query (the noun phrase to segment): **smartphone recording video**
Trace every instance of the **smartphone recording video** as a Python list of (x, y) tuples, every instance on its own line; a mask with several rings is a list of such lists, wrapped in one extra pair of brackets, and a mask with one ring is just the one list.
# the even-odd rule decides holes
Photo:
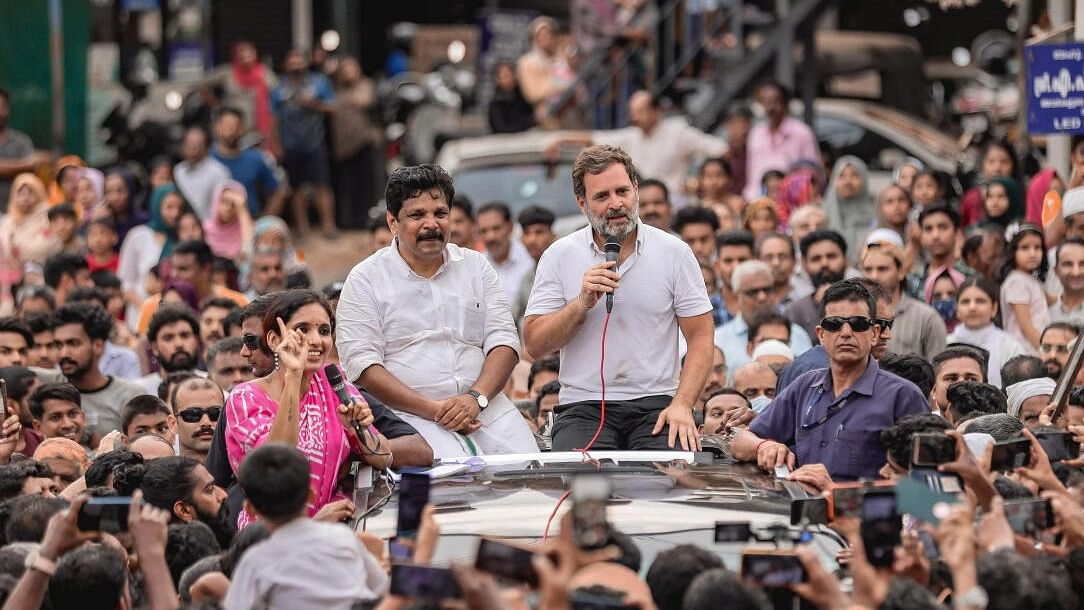
[(430, 478), (427, 474), (403, 473), (399, 485), (398, 506), (397, 537), (402, 539), (411, 540), (415, 539), (420, 525), (423, 510), (429, 500)]
[(92, 497), (81, 507), (77, 519), (77, 526), (81, 531), (92, 532), (104, 532), (113, 534), (128, 531), (128, 522), (132, 497)]
[(913, 445), (911, 462), (913, 466), (935, 468), (939, 465), (954, 461), (957, 457), (957, 447), (955, 439), (943, 433), (915, 433), (912, 438)]
[(875, 567), (887, 567), (892, 566), (895, 548), (901, 541), (902, 518), (897, 509), (895, 491), (870, 490), (864, 495), (861, 513), (861, 535), (868, 561)]
[(810, 525), (827, 524), (829, 520), (828, 500), (823, 497), (816, 497), (812, 498), (792, 499), (790, 509), (791, 507), (790, 521), (791, 525)]
[(434, 600), (451, 599), (457, 599), (461, 597), (461, 593), (454, 577), (449, 570), (427, 566), (403, 564), (392, 564), (390, 590), (392, 594), (403, 596)]
[(1004, 505), (1004, 511), (1007, 519), (1012, 529), (1015, 533), (1027, 536), (1032, 536), (1041, 531), (1051, 528), (1055, 525), (1053, 510), (1049, 499), (1025, 499), (1021, 500), (1005, 500)]
[(801, 561), (793, 550), (748, 550), (742, 553), (741, 566), (741, 576), (769, 588), (779, 588), (804, 582), (809, 578)]
[(747, 543), (752, 537), (752, 532), (749, 522), (716, 522), (714, 540), (717, 543)]
[(578, 475), (572, 479), (571, 490), (574, 537), (578, 546), (584, 549), (595, 549), (604, 547), (610, 540), (611, 532), (607, 517), (606, 507), (610, 496), (610, 481), (603, 475)]
[(1043, 431), (1034, 433), (1037, 440), (1049, 459), (1052, 463), (1064, 460), (1077, 458), (1080, 454), (1080, 444), (1073, 440), (1073, 434), (1063, 431)]
[(532, 564), (533, 552), (493, 540), (483, 538), (480, 542), (475, 563), (477, 569), (511, 581), (528, 584), (535, 588), (538, 584), (538, 576)]
[(1031, 461), (1031, 442), (1026, 438), (1011, 440), (996, 442), (993, 448), (991, 462), (991, 470), (997, 472), (1011, 471), (1017, 468), (1029, 466)]

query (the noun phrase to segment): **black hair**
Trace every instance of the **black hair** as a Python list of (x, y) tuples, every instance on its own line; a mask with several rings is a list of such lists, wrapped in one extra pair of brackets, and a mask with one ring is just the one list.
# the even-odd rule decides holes
[(988, 434), (998, 441), (1010, 440), (1019, 437), (1024, 425), (1018, 418), (1011, 416), (1004, 412), (990, 413), (981, 414), (981, 412), (974, 411), (966, 428), (966, 433), (981, 433)]
[[(281, 318), (286, 325), (293, 315), (304, 306), (312, 304), (317, 304), (324, 308), (334, 329), (334, 314), (328, 301), (323, 295), (315, 291), (295, 289), (277, 292), (277, 297), (264, 316), (262, 324), (262, 336), (266, 337), (269, 332), (279, 333), (277, 319)], [(261, 348), (265, 354), (271, 356), (271, 350), (261, 338)]]
[(924, 207), (920, 212), (918, 219), (920, 228), (925, 218), (935, 214), (942, 214), (948, 217), (954, 229), (959, 229), (961, 225), (961, 219), (960, 215), (957, 211), (947, 204), (939, 201)]
[(52, 221), (61, 218), (67, 218), (75, 220), (79, 217), (73, 205), (67, 202), (50, 207), (47, 212), (47, 220)]
[(34, 335), (53, 330), (56, 326), (52, 315), (45, 313), (32, 313), (23, 318), (32, 335)]
[(212, 250), (205, 240), (187, 240), (179, 243), (175, 246), (172, 252), (172, 256), (189, 254), (194, 256), (197, 267), (213, 267), (215, 257)]
[(784, 179), (786, 174), (782, 171), (777, 169), (769, 169), (762, 175), (761, 182), (762, 187), (766, 187), (767, 184), (770, 179)]
[(93, 219), (87, 223), (88, 232), (91, 227), (100, 227), (117, 234), (118, 232), (116, 224), (112, 217), (107, 216)]
[(150, 320), (147, 332), (147, 338), (149, 342), (155, 342), (161, 329), (165, 326), (184, 321), (188, 323), (191, 327), (192, 332), (198, 337), (200, 328), (198, 319), (193, 311), (186, 306), (170, 304), (161, 304)]
[(108, 340), (113, 329), (114, 324), (113, 319), (105, 309), (98, 304), (86, 303), (73, 303), (64, 305), (54, 312), (55, 328), (69, 324), (77, 324), (81, 326), (91, 340)]
[(747, 322), (748, 328), (747, 336), (750, 342), (756, 337), (763, 326), (768, 326), (777, 325), (782, 326), (787, 330), (789, 343), (791, 329), (790, 322), (776, 310), (770, 308), (755, 312)]
[(1040, 335), (1040, 344), (1042, 340), (1047, 332), (1051, 330), (1062, 330), (1071, 333), (1075, 336), (1079, 336), (1081, 332), (1081, 327), (1075, 324), (1063, 321), (1055, 321), (1043, 328)]
[(230, 336), (222, 339), (217, 342), (208, 349), (206, 359), (208, 366), (212, 365), (219, 354), (226, 353), (239, 353), (243, 347), (243, 338)]
[(0, 502), (22, 495), (24, 483), (29, 478), (53, 478), (53, 473), (47, 464), (31, 459), (13, 461), (0, 466)]
[(238, 304), (230, 298), (224, 297), (211, 296), (203, 300), (199, 305), (199, 312), (201, 313), (208, 309), (208, 308), (215, 307), (231, 311), (241, 308)]
[(37, 377), (35, 373), (28, 368), (20, 366), (0, 367), (0, 378), (6, 382), (7, 393), (7, 397), (20, 403), (27, 398), (29, 391)]
[(855, 279), (850, 279), (838, 282), (832, 285), (825, 291), (820, 308), (820, 316), (824, 317), (827, 306), (832, 303), (844, 301), (867, 303), (870, 319), (874, 319), (876, 315), (876, 300), (864, 283), (860, 282)]
[(967, 358), (975, 361), (979, 366), (983, 381), (988, 380), (988, 353), (975, 346), (964, 344), (951, 344), (931, 357), (931, 363), (933, 367), (935, 376), (939, 375), (941, 368), (947, 361), (962, 358)]
[(679, 234), (686, 225), (695, 224), (706, 224), (710, 226), (713, 233), (718, 232), (720, 225), (719, 220), (715, 212), (708, 208), (700, 206), (686, 206), (677, 211), (672, 222), (672, 228), (674, 232)]
[(76, 254), (65, 252), (61, 252), (48, 257), (45, 263), (43, 271), (44, 279), (45, 283), (52, 288), (56, 289), (59, 285), (65, 275), (74, 278), (78, 271), (89, 268), (85, 258)]
[(218, 109), (215, 120), (216, 122), (228, 115), (235, 116), (239, 121), (244, 122), (244, 113), (238, 108), (230, 106), (223, 106)]
[(525, 230), (529, 227), (535, 225), (543, 225), (551, 229), (556, 220), (555, 214), (550, 210), (538, 205), (531, 205), (520, 211), (517, 220), (523, 230)]
[[(755, 241), (753, 236), (750, 232), (743, 230), (733, 230), (722, 233), (718, 236), (716, 242), (717, 251), (725, 246), (743, 246), (748, 248), (751, 254), (755, 249)], [(718, 225), (718, 220), (716, 217), (716, 222)]]
[(252, 300), (245, 306), (241, 308), (240, 322), (250, 318), (258, 318), (262, 320), (283, 291), (276, 291), (258, 296)]
[(125, 404), (122, 410), (122, 422), (121, 431), (126, 434), (128, 433), (128, 428), (134, 418), (138, 415), (152, 415), (160, 413), (168, 416), (172, 414), (167, 406), (159, 397), (145, 394), (134, 397)]
[(705, 401), (705, 404), (715, 397), (722, 395), (732, 395), (740, 397), (751, 409), (751, 402), (746, 396), (736, 389), (732, 387), (724, 387), (712, 392)]
[(1005, 396), (999, 388), (990, 384), (971, 381), (957, 381), (948, 386), (946, 393), (949, 408), (957, 421), (976, 412), (984, 414), (1007, 413), (1007, 402)]
[(754, 89), (754, 92), (766, 87), (773, 88), (777, 90), (782, 98), (782, 100), (785, 104), (791, 100), (791, 92), (787, 87), (777, 80), (773, 79), (765, 79), (757, 84)]
[(325, 285), (319, 291), (330, 301), (336, 300), (340, 298), (342, 291), (344, 287), (344, 283), (340, 281), (336, 281)]
[(46, 301), (50, 310), (56, 309), (56, 303), (55, 290), (51, 287), (47, 285), (23, 285), (16, 293), (15, 297), (16, 307), (20, 309), (24, 302), (31, 299), (42, 299)]
[(927, 359), (911, 354), (900, 355), (890, 354), (879, 362), (880, 368), (896, 375), (912, 383), (917, 387), (924, 397), (930, 396), (936, 380), (933, 368)]
[(21, 335), (25, 340), (28, 348), (34, 345), (34, 340), (33, 333), (25, 321), (16, 317), (9, 316), (7, 317), (0, 317), (0, 333), (13, 333)]
[[(976, 288), (985, 293), (995, 307), (995, 309), (999, 306), (1000, 290), (997, 284), (996, 284), (981, 274), (966, 278), (957, 289), (957, 301), (964, 291), (969, 288)], [(997, 323), (999, 320), (1000, 311), (996, 311), (993, 322)]]
[(1002, 263), (998, 272), (997, 279), (1003, 283), (1009, 274), (1015, 269), (1015, 254), (1025, 236), (1030, 235), (1038, 236), (1043, 254), (1040, 258), (1040, 264), (1038, 268), (1028, 274), (1038, 279), (1040, 283), (1045, 282), (1049, 267), (1049, 263), (1046, 253), (1047, 249), (1045, 237), (1042, 229), (1036, 225), (1029, 223), (1023, 223), (1018, 229), (1006, 246)]
[(714, 610), (719, 607), (720, 601), (725, 599), (728, 607), (744, 610), (769, 610), (773, 607), (766, 595), (760, 588), (745, 582), (736, 574), (724, 568), (713, 568), (700, 573), (690, 584), (684, 596), (681, 608), (685, 610)]
[(795, 253), (793, 241), (787, 236), (778, 232), (773, 231), (761, 235), (756, 241), (754, 255), (759, 258), (765, 243), (773, 239), (781, 240), (787, 244), (791, 259)]
[(88, 468), (85, 474), (86, 483), (88, 488), (106, 486), (110, 476), (114, 475), (116, 468), (123, 466), (142, 465), (145, 459), (139, 454), (123, 449), (115, 449), (112, 451), (98, 455)]
[(84, 303), (88, 302), (100, 305), (104, 308), (107, 306), (109, 297), (107, 293), (102, 289), (97, 287), (77, 287), (70, 291), (65, 303)]
[(91, 278), (96, 287), (104, 289), (122, 289), (122, 283), (119, 277), (113, 272), (107, 269), (100, 269), (91, 272)]
[(157, 389), (157, 398), (163, 401), (169, 400), (172, 405), (171, 397), (178, 385), (191, 378), (199, 377), (192, 370), (183, 370), (169, 373), (161, 381)]
[(370, 232), (373, 233), (380, 229), (389, 230), (390, 232), (390, 227), (387, 220), (386, 215), (378, 215), (370, 218), (367, 227)]
[(530, 413), (533, 418), (537, 418), (541, 412), (541, 400), (547, 396), (554, 395), (559, 395), (561, 388), (560, 380), (553, 380), (543, 385), (539, 390), (535, 398), (534, 403), (530, 410)]
[(968, 257), (978, 252), (988, 232), (982, 230), (978, 230), (967, 236), (961, 248), (961, 259), (966, 261)]
[(394, 217), (398, 217), (403, 205), (406, 200), (418, 197), (421, 193), (439, 189), (446, 204), (450, 206), (455, 196), (455, 191), (452, 179), (442, 167), (432, 164), (415, 165), (396, 168), (388, 178), (385, 194), (387, 209)]
[(881, 431), (879, 435), (880, 444), (897, 465), (906, 469), (910, 464), (912, 453), (912, 439), (915, 433), (950, 431), (953, 427), (942, 417), (930, 413), (905, 416), (899, 419), (891, 426)]
[(46, 400), (57, 400), (71, 403), (81, 408), (81, 396), (79, 390), (69, 383), (54, 382), (40, 385), (31, 395), (28, 402), (30, 412), (33, 418), (40, 421), (44, 414), (44, 404)]
[(659, 610), (682, 610), (682, 602), (686, 591), (697, 576), (707, 570), (724, 567), (722, 561), (717, 555), (697, 546), (689, 544), (682, 544), (662, 552), (657, 555), (647, 573), (645, 580), (650, 589), (655, 604)]
[(193, 504), (193, 471), (201, 464), (197, 460), (183, 456), (168, 456), (145, 462), (140, 487), (143, 491), (145, 501), (149, 504), (173, 514), (174, 504), (179, 501)]
[(293, 269), (286, 273), (285, 282), (284, 281), (286, 290), (297, 289), (310, 289), (312, 285), (312, 279), (307, 269), (303, 267)]
[(302, 514), (308, 501), (310, 485), (310, 469), (306, 457), (293, 446), (280, 443), (267, 443), (249, 453), (241, 464), (237, 472), (238, 480), (247, 500), (260, 516), (276, 522), (292, 519)]
[(807, 256), (809, 249), (816, 243), (823, 241), (830, 241), (836, 244), (840, 249), (843, 255), (846, 256), (847, 250), (847, 244), (845, 238), (839, 233), (833, 230), (826, 229), (812, 231), (800, 240), (799, 247), (800, 254), (803, 259)]
[(233, 573), (246, 551), (254, 545), (269, 538), (271, 533), (264, 522), (258, 521), (240, 530), (237, 534), (228, 549), (223, 553), (220, 563), (222, 572), (228, 578), (232, 578)]
[(231, 310), (223, 320), (223, 333), (228, 337), (232, 335), (235, 328), (240, 330), (242, 318), (241, 316), (243, 308), (237, 308), (232, 310)]
[(113, 610), (123, 596), (127, 583), (127, 572), (122, 558), (119, 553), (110, 547), (99, 544), (82, 546), (64, 555), (57, 564), (55, 573), (48, 581), (48, 597), (53, 608), (79, 608), (83, 610)]
[(175, 588), (179, 585), (182, 573), (189, 567), (201, 559), (220, 552), (221, 548), (213, 530), (206, 524), (199, 520), (191, 522), (168, 525), (165, 553), (167, 563)]
[(720, 167), (727, 176), (732, 178), (734, 174), (733, 169), (729, 161), (722, 157), (711, 157), (704, 160), (698, 168), (698, 175), (703, 173), (709, 165), (719, 165)]
[(69, 506), (69, 501), (58, 498), (49, 498), (39, 495), (29, 495), (14, 498), (6, 501), (0, 509), (5, 514), (3, 531), (5, 544), (17, 542), (41, 542), (44, 536), (46, 527), (51, 517)]
[(640, 181), (637, 188), (641, 190), (647, 187), (651, 186), (660, 188), (663, 191), (665, 200), (669, 205), (670, 201), (670, 193), (668, 188), (665, 183), (660, 180), (653, 178), (648, 178)]
[(1021, 354), (1011, 358), (1003, 364), (1000, 371), (1002, 382), (1002, 388), (1006, 388), (1016, 383), (1029, 379), (1044, 377), (1045, 371), (1043, 363), (1041, 359), (1035, 356)]
[(498, 201), (494, 201), (483, 205), (478, 210), (477, 215), (480, 216), (485, 213), (490, 212), (496, 212), (500, 214), (504, 223), (511, 223), (512, 219), (511, 212), (507, 204)]
[(475, 218), (473, 204), (469, 197), (466, 194), (458, 193), (453, 196), (449, 205), (450, 209), (458, 209), (461, 211), (473, 222)]
[(0, 87), (0, 96), (6, 103), (10, 103), (10, 94), (6, 88)]
[(886, 596), (878, 610), (943, 610), (944, 606), (940, 604), (938, 600), (927, 588), (908, 578), (892, 577), (890, 581)]
[(1060, 255), (1064, 247), (1067, 246), (1072, 245), (1084, 247), (1084, 239), (1076, 237), (1072, 237), (1063, 239), (1056, 247), (1056, 261), (1060, 259)]
[(540, 372), (547, 371), (559, 374), (560, 370), (560, 359), (555, 355), (546, 357), (540, 358), (531, 363), (527, 386), (529, 388), (532, 388), (535, 376)]

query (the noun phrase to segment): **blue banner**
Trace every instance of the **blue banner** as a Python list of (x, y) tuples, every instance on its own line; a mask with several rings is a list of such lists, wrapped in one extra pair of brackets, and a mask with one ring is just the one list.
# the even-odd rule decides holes
[(1084, 133), (1084, 43), (1070, 43), (1066, 44), (1036, 45), (1025, 47), (1027, 97), (1026, 103), (1028, 128), (1030, 134), (1071, 134)]

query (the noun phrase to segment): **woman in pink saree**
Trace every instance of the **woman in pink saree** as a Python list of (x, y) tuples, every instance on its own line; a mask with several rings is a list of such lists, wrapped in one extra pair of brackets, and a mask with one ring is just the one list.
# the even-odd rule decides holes
[[(348, 497), (338, 489), (340, 476), (352, 452), (374, 468), (387, 468), (392, 458), (387, 439), (372, 427), (373, 415), (362, 397), (351, 385), (345, 384), (353, 399), (350, 405), (341, 404), (324, 371), (332, 350), (334, 332), (331, 306), (321, 294), (309, 290), (288, 290), (276, 299), (264, 319), (260, 349), (275, 356), (275, 368), (268, 376), (238, 385), (230, 394), (226, 404), (226, 445), (231, 466), (237, 470), (247, 453), (267, 442), (279, 442), (296, 446), (308, 459), (311, 472), (312, 494), (308, 509), (310, 517), (327, 504)], [(243, 510), (237, 524), (243, 529), (253, 518)], [(360, 439), (352, 423), (357, 422), (362, 431)]]

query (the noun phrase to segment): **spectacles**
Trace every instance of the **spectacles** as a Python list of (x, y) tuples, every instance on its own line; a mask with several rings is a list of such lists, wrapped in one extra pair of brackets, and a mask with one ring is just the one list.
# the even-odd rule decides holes
[(848, 317), (830, 316), (822, 319), (820, 325), (825, 331), (832, 332), (838, 332), (843, 329), (844, 324), (849, 324), (853, 332), (864, 332), (870, 330), (874, 323), (874, 321), (867, 317), (856, 316)]
[(222, 412), (222, 407), (209, 407), (205, 408), (191, 407), (178, 412), (177, 416), (183, 421), (187, 423), (197, 423), (206, 415), (213, 422), (217, 422)]
[(256, 335), (247, 334), (242, 337), (243, 345), (251, 351), (257, 351), (260, 346), (260, 338)]
[(1053, 352), (1061, 354), (1069, 353), (1068, 345), (1057, 345), (1045, 343), (1040, 345), (1040, 352)]
[(770, 296), (772, 292), (774, 287), (768, 286), (770, 287), (765, 287), (744, 289), (742, 292), (743, 295), (749, 298), (754, 298), (760, 294), (764, 294)]
[(883, 329), (881, 330), (891, 330), (893, 326), (894, 322), (894, 318), (876, 318), (875, 323)]

